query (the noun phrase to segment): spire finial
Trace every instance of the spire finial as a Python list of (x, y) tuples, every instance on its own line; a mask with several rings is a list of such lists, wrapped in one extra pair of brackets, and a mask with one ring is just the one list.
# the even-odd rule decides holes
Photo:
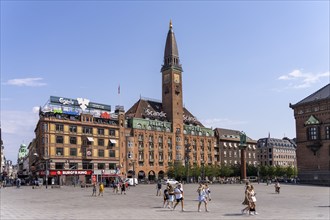
[(172, 29), (173, 25), (172, 27), (172, 20), (170, 18), (169, 29)]

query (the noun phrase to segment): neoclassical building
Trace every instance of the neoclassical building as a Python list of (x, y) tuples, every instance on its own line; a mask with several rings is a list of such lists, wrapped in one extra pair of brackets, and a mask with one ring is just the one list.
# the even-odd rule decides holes
[(262, 138), (257, 141), (258, 156), (259, 164), (265, 166), (265, 165), (274, 166), (281, 166), (288, 167), (286, 166), (296, 167), (296, 143), (292, 140), (286, 137), (282, 139), (275, 138), (271, 138), (270, 136), (266, 138)]
[(330, 84), (327, 85), (295, 104), (289, 106), (294, 110), (294, 114), (296, 125), (297, 148), (296, 152), (297, 156), (298, 176), (301, 182), (328, 185), (330, 185)]

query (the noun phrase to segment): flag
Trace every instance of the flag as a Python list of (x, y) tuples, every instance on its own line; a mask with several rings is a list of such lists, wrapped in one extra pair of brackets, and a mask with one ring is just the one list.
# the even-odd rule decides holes
[(118, 94), (120, 94), (120, 83), (118, 86)]

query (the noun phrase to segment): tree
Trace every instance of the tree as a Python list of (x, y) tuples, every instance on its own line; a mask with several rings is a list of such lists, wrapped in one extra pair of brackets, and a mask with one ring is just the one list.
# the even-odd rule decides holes
[(277, 165), (275, 169), (275, 175), (278, 177), (282, 177), (286, 175), (286, 167), (280, 166)]
[(247, 164), (247, 176), (257, 176), (258, 172), (258, 168), (251, 164)]
[(225, 166), (221, 166), (220, 169), (220, 176), (225, 177), (230, 177), (234, 172), (232, 168), (230, 166), (224, 165)]
[(268, 166), (261, 166), (260, 165), (259, 170), (260, 177), (264, 178), (268, 176)]

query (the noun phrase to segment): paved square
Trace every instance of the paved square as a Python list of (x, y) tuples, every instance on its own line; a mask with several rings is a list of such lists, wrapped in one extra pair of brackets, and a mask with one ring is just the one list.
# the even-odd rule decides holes
[(89, 219), (196, 219), (310, 219), (329, 219), (330, 207), (329, 197), (330, 195), (329, 187), (310, 186), (298, 185), (281, 185), (281, 194), (275, 194), (273, 185), (266, 186), (264, 183), (260, 184), (254, 184), (257, 195), (257, 210), (260, 215), (250, 216), (245, 214), (241, 215), (241, 209), (245, 207), (241, 205), (244, 195), (244, 184), (216, 184), (210, 185), (212, 196), (212, 200), (209, 204), (210, 212), (206, 213), (202, 204), (202, 212), (197, 212), (197, 184), (187, 184), (183, 186), (184, 192), (185, 212), (180, 212), (181, 208), (179, 205), (175, 211), (162, 208), (163, 196), (156, 196), (156, 184), (144, 185), (140, 185), (130, 188), (126, 195), (115, 195), (110, 188), (105, 188), (105, 192), (103, 197), (91, 197), (92, 192), (92, 188), (77, 188), (65, 186), (59, 189), (44, 188), (40, 189), (32, 189), (32, 187), (24, 186), (19, 189), (15, 187), (2, 188), (0, 191), (1, 195), (1, 213), (0, 220), (15, 219), (21, 220), (36, 219)]

